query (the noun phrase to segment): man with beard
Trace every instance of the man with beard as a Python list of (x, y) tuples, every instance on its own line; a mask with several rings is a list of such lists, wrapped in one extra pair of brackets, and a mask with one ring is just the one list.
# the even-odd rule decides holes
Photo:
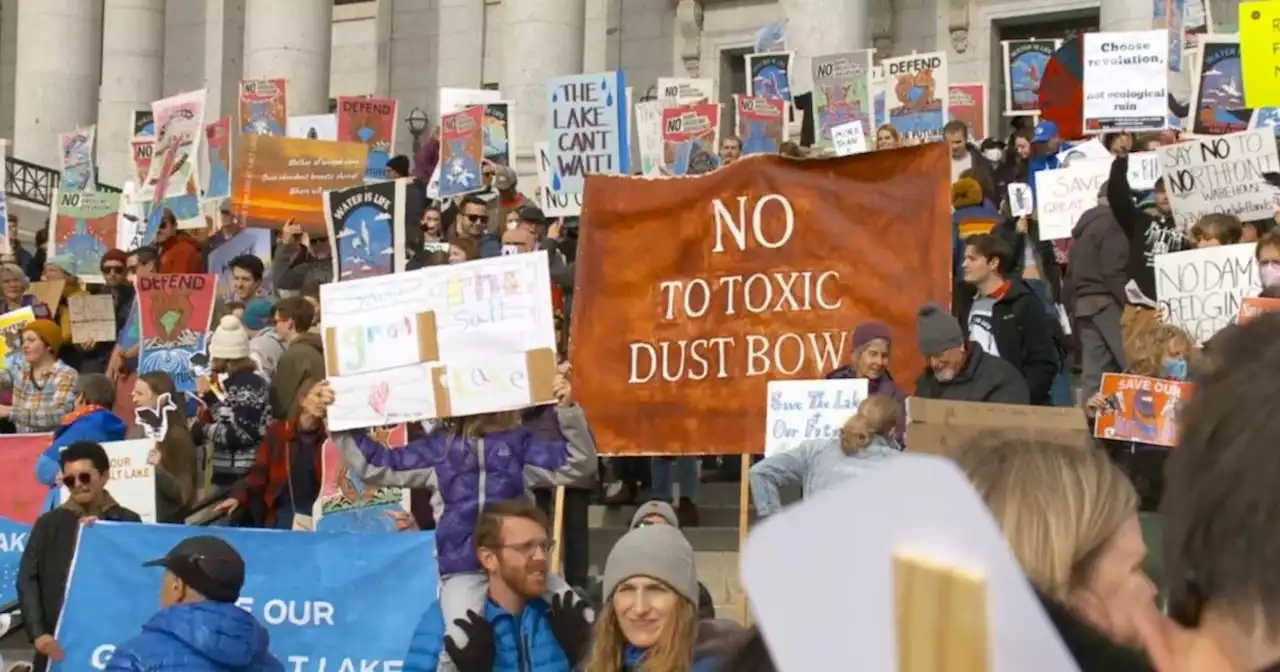
[(986, 353), (977, 342), (968, 342), (958, 320), (937, 304), (927, 303), (918, 311), (918, 346), (927, 361), (926, 368), (917, 379), (916, 396), (925, 399), (932, 399), (1026, 405), (1030, 403), (1029, 392), (1024, 378), (1014, 365), (997, 356)]
[(547, 516), (535, 504), (522, 500), (512, 500), (489, 506), (479, 518), (474, 536), (478, 558), (484, 568), (489, 587), (484, 614), (468, 611), (468, 618), (455, 623), (466, 635), (464, 642), (447, 635), (439, 601), (430, 606), (414, 634), (404, 669), (437, 670), (445, 650), (458, 672), (500, 672), (526, 670), (534, 672), (559, 672), (573, 669), (591, 637), (590, 613), (582, 600), (553, 598), (551, 604), (541, 599), (546, 592), (552, 543)]

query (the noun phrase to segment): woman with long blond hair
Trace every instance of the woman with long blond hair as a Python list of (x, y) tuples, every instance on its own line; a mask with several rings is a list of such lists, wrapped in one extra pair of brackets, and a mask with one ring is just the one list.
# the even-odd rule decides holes
[(605, 602), (597, 621), (595, 638), (584, 662), (583, 672), (710, 672), (718, 669), (720, 659), (713, 652), (720, 649), (708, 640), (724, 633), (710, 622), (700, 624), (697, 613), (698, 583), (693, 548), (677, 528), (665, 524), (635, 528), (623, 536), (610, 552), (606, 564), (603, 583)]
[(1097, 660), (1087, 661), (1080, 656), (1106, 656), (1108, 661), (1143, 662), (1135, 648), (1140, 640), (1135, 622), (1155, 610), (1156, 587), (1142, 569), (1147, 552), (1139, 521), (1137, 492), (1125, 475), (1101, 450), (1052, 442), (1034, 442), (998, 432), (965, 445), (954, 459), (990, 510), (1024, 572), (1040, 596), (1081, 669), (1145, 669), (1141, 666), (1099, 665)]

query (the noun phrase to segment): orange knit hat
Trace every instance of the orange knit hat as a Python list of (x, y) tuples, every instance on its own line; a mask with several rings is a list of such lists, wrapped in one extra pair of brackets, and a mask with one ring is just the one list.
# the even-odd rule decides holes
[(50, 320), (46, 319), (38, 319), (30, 322), (24, 326), (23, 331), (30, 331), (34, 333), (47, 345), (56, 353), (61, 348), (63, 341), (61, 328), (57, 324)]

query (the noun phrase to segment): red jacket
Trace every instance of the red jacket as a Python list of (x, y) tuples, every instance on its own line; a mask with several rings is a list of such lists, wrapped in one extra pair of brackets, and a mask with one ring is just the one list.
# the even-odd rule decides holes
[[(271, 528), (275, 523), (277, 502), (289, 491), (293, 457), (299, 449), (311, 450), (314, 461), (314, 477), (318, 482), (323, 476), (323, 445), (327, 437), (322, 426), (313, 432), (298, 432), (295, 421), (275, 421), (268, 426), (267, 433), (257, 451), (254, 464), (246, 478), (244, 487), (237, 489), (234, 495), (242, 508), (248, 506), (249, 517), (255, 526)], [(318, 484), (301, 484), (295, 479), (293, 485), (297, 489), (318, 490)]]
[(160, 259), (158, 272), (164, 274), (192, 274), (205, 272), (203, 254), (200, 243), (186, 232), (178, 231), (167, 240), (160, 244)]

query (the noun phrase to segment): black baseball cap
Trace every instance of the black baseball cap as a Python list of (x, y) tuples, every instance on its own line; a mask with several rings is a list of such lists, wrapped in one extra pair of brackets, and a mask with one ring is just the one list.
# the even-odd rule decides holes
[(183, 540), (169, 551), (165, 557), (144, 563), (143, 567), (164, 567), (193, 589), (211, 601), (233, 603), (238, 600), (245, 577), (245, 565), (242, 557), (227, 541), (215, 536), (194, 536)]
[(542, 210), (536, 206), (532, 205), (526, 205), (517, 210), (517, 215), (520, 221), (527, 222), (537, 225), (547, 225), (547, 220)]

